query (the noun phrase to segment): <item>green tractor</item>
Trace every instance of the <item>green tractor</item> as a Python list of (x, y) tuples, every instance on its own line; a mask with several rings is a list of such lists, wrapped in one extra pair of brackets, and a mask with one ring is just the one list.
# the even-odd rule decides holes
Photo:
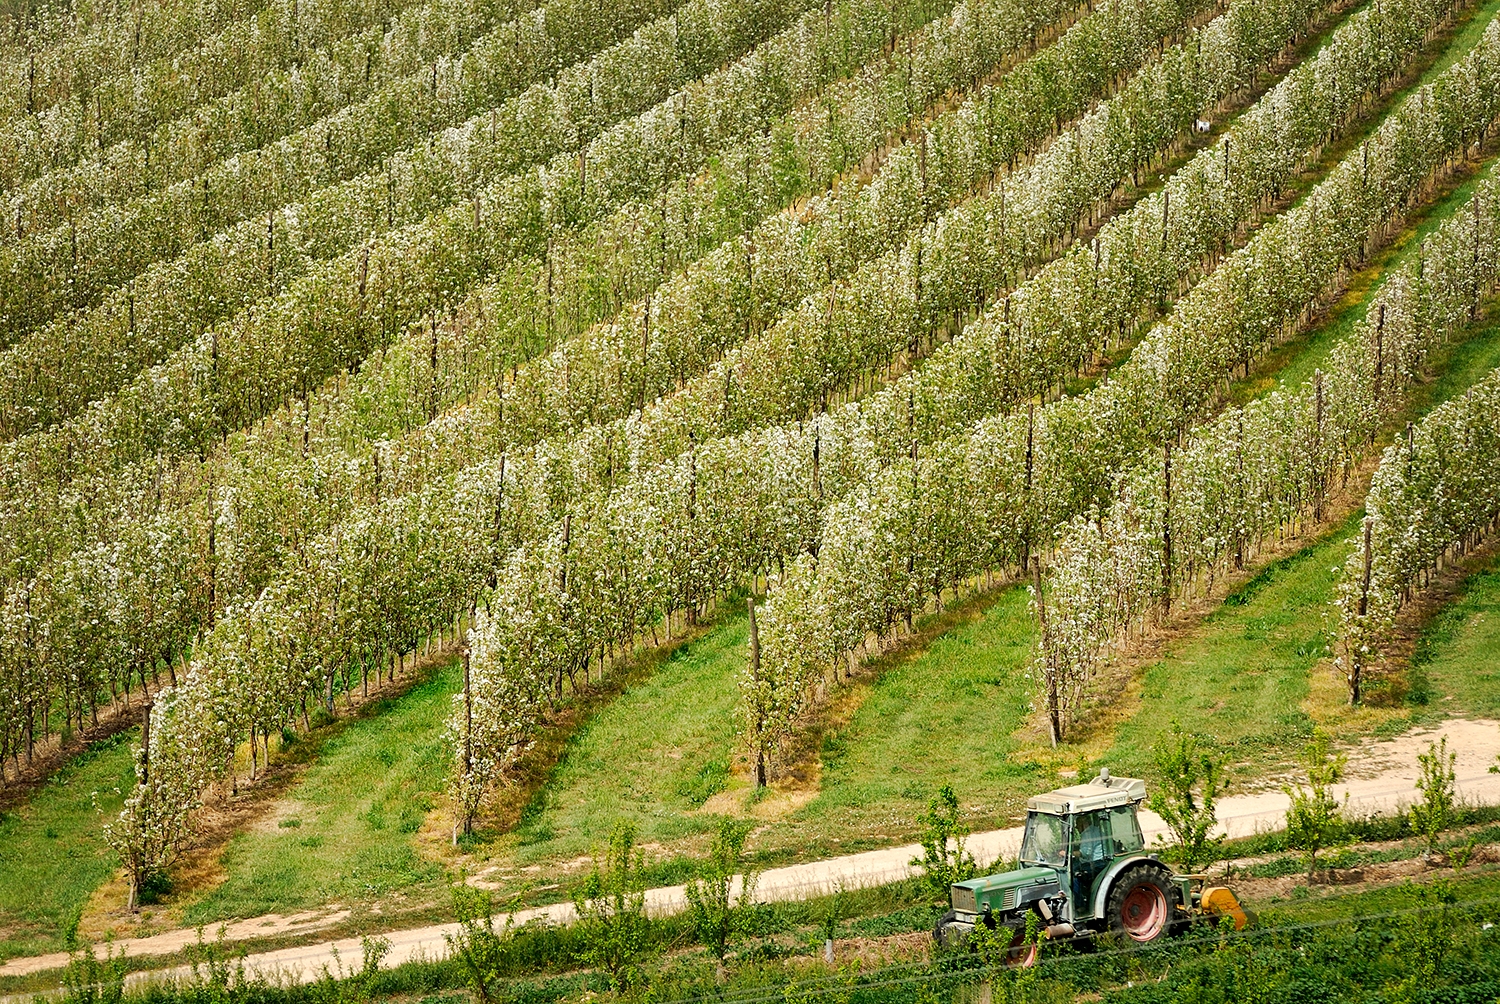
[(1147, 795), (1144, 780), (1112, 777), (1105, 769), (1093, 781), (1056, 790), (1030, 798), (1017, 870), (958, 882), (951, 887), (951, 908), (933, 931), (941, 945), (964, 945), (978, 925), (1009, 934), (1009, 961), (1027, 966), (1036, 959), (1037, 941), (1027, 941), (1028, 915), (1035, 915), (1034, 926), (1042, 939), (1085, 939), (1109, 931), (1138, 944), (1149, 943), (1184, 929), (1197, 917), (1228, 915), (1239, 930), (1250, 921), (1230, 889), (1204, 886), (1204, 876), (1176, 874), (1147, 850), (1136, 812)]

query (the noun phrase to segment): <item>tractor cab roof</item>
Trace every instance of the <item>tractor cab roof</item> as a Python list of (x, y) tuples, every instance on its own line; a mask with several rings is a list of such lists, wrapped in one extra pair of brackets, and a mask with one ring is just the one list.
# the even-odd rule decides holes
[(1145, 780), (1132, 778), (1111, 777), (1105, 769), (1091, 782), (1061, 788), (1029, 798), (1026, 806), (1029, 810), (1055, 815), (1065, 815), (1142, 802), (1146, 796)]

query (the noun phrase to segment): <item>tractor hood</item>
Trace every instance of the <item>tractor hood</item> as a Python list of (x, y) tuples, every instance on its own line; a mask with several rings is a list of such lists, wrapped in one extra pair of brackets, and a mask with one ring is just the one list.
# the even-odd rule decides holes
[(956, 883), (951, 887), (951, 901), (953, 909), (958, 913), (981, 914), (989, 910), (997, 914), (1002, 914), (1024, 907), (1037, 900), (1055, 894), (1060, 888), (1060, 877), (1057, 871), (1048, 867), (1033, 866)]

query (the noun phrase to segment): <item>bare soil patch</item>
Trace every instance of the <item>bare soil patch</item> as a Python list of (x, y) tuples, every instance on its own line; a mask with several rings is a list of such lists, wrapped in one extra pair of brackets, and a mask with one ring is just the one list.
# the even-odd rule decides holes
[[(1443, 877), (1452, 877), (1455, 873), (1448, 859), (1440, 854), (1431, 859), (1419, 855), (1395, 861), (1366, 864), (1348, 868), (1326, 868), (1315, 871), (1313, 886), (1322, 889), (1338, 886), (1341, 891), (1361, 892), (1404, 881), (1430, 882)], [(1258, 905), (1293, 898), (1298, 890), (1309, 886), (1305, 874), (1270, 878), (1260, 878), (1237, 874), (1228, 880), (1238, 895), (1248, 903)], [(1465, 867), (1472, 868), (1500, 862), (1500, 845), (1476, 846)], [(1361, 845), (1365, 850), (1379, 845)]]
[(83, 729), (72, 732), (65, 744), (63, 733), (54, 733), (36, 742), (29, 757), (22, 756), (18, 775), (13, 761), (0, 762), (0, 811), (25, 803), (55, 773), (72, 758), (85, 751), (89, 746), (139, 725), (145, 708), (149, 705), (154, 693), (136, 689), (127, 697), (122, 695), (113, 703), (99, 710), (97, 724), (91, 721)]

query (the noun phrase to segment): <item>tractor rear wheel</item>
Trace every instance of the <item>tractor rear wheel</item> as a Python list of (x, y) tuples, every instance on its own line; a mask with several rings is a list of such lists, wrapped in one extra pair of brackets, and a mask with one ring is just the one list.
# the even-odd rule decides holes
[(1106, 916), (1112, 930), (1137, 943), (1150, 943), (1170, 933), (1176, 898), (1170, 874), (1162, 865), (1144, 864), (1128, 871), (1115, 882), (1109, 894)]

